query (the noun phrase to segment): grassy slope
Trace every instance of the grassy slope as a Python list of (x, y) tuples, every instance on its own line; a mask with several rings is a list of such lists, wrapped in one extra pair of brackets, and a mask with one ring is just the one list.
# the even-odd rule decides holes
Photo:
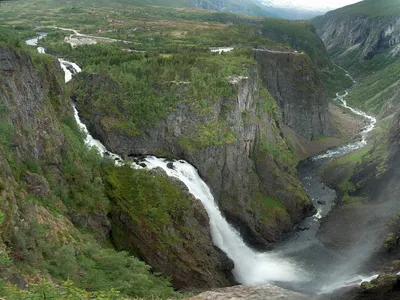
[[(15, 150), (19, 143), (13, 139), (13, 133), (21, 124), (7, 124), (7, 104), (1, 105), (0, 142), (0, 220), (1, 248), (0, 253), (1, 279), (19, 275), (30, 285), (29, 290), (23, 291), (0, 280), (0, 297), (7, 299), (90, 299), (121, 299), (127, 297), (161, 298), (182, 297), (174, 291), (169, 281), (165, 278), (151, 274), (149, 266), (128, 253), (115, 251), (108, 240), (98, 239), (97, 233), (87, 228), (73, 226), (70, 220), (70, 216), (94, 213), (100, 215), (107, 213), (111, 205), (106, 195), (110, 188), (104, 183), (109, 176), (110, 162), (101, 159), (96, 151), (88, 149), (83, 141), (83, 137), (72, 115), (69, 100), (50, 90), (46, 105), (55, 109), (57, 115), (51, 117), (60, 125), (65, 143), (65, 147), (60, 155), (61, 159), (56, 166), (49, 167), (45, 157), (38, 159), (23, 157)], [(19, 42), (18, 37), (13, 32), (0, 30), (0, 45), (11, 46), (22, 54), (30, 53), (37, 72), (42, 72), (42, 78), (47, 78), (49, 73), (55, 72), (56, 63), (52, 57), (38, 54), (31, 48)], [(159, 189), (169, 191), (161, 195), (151, 189), (143, 192), (146, 186), (140, 186), (143, 196), (142, 201), (147, 203), (150, 198), (154, 206), (165, 207), (174, 202), (167, 196), (176, 193), (181, 196), (173, 198), (182, 202), (175, 207), (182, 208), (185, 200), (179, 187), (162, 178), (158, 183)], [(31, 172), (48, 184), (48, 192), (45, 197), (31, 194), (24, 181), (24, 175)], [(127, 175), (138, 176), (147, 182), (157, 181), (157, 177), (148, 173), (128, 168)], [(137, 215), (147, 215), (155, 209), (146, 207), (136, 209)], [(166, 211), (158, 209), (156, 216), (166, 222)], [(63, 284), (63, 290), (52, 283)], [(59, 84), (63, 83), (63, 77), (59, 76)], [(16, 205), (10, 212), (9, 205)], [(13, 109), (18, 110), (18, 104)]]
[[(13, 2), (3, 5), (1, 16), (4, 24), (10, 25), (19, 30), (30, 30), (36, 25), (73, 27), (87, 33), (94, 33), (98, 30), (103, 30), (102, 36), (125, 39), (134, 42), (130, 47), (139, 50), (166, 52), (174, 52), (179, 51), (178, 47), (221, 46), (242, 45), (259, 46), (282, 43), (306, 52), (317, 66), (330, 96), (350, 86), (351, 82), (340, 69), (336, 68), (330, 63), (322, 43), (316, 34), (310, 22), (299, 22), (275, 19), (268, 19), (220, 12), (216, 12), (187, 8), (179, 8), (147, 6), (142, 6), (143, 2), (118, 0), (110, 1), (95, 1), (91, 0), (83, 2), (73, 1), (64, 2), (61, 6), (53, 0), (43, 0), (39, 2), (28, 0), (23, 3)], [(36, 14), (39, 9), (47, 12), (43, 14)], [(176, 1), (172, 1), (164, 4), (166, 6)]]

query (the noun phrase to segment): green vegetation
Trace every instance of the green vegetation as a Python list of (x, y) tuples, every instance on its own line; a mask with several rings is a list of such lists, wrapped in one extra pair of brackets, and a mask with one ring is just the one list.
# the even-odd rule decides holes
[[(162, 1), (154, 0), (153, 2), (116, 0), (110, 1), (86, 1), (82, 2), (66, 1), (60, 6), (58, 2), (51, 0), (37, 3), (30, 0), (26, 0), (22, 9), (17, 2), (3, 4), (3, 10), (0, 15), (5, 24), (12, 26), (22, 34), (32, 33), (32, 28), (37, 25), (71, 27), (79, 30), (84, 33), (88, 33), (100, 36), (126, 40), (133, 43), (123, 45), (124, 48), (147, 52), (150, 56), (154, 53), (180, 53), (196, 49), (209, 50), (205, 47), (232, 46), (241, 47), (246, 46), (257, 47), (271, 45), (287, 45), (300, 51), (305, 51), (317, 66), (321, 77), (330, 95), (352, 84), (341, 70), (334, 67), (327, 57), (323, 44), (316, 34), (311, 22), (270, 19), (218, 12), (185, 8), (177, 9), (173, 7), (188, 7), (188, 1)], [(55, 31), (51, 28), (42, 29), (51, 33), (46, 41), (40, 41), (51, 49), (47, 51), (69, 56), (67, 46), (58, 44), (54, 41), (62, 41), (64, 36), (69, 36), (71, 32), (63, 31)], [(257, 7), (251, 4), (246, 11), (257, 13)], [(225, 9), (229, 9), (230, 1), (225, 1)], [(46, 11), (45, 14), (37, 15), (38, 10)]]
[(64, 282), (61, 286), (57, 286), (52, 283), (45, 280), (40, 281), (42, 282), (30, 285), (28, 289), (24, 290), (20, 290), (17, 286), (9, 285), (3, 285), (1, 294), (7, 299), (12, 300), (50, 299), (71, 300), (93, 299), (98, 300), (108, 300), (121, 299), (119, 292), (112, 290), (105, 292), (88, 292), (75, 286), (71, 281)]
[[(384, 175), (388, 168), (388, 137), (387, 133), (391, 122), (387, 121), (377, 123), (377, 127), (373, 132), (368, 145), (354, 152), (350, 153), (331, 162), (325, 170), (325, 172), (329, 172), (333, 174), (338, 174), (338, 180), (335, 184), (342, 197), (342, 204), (346, 205), (347, 204), (365, 201), (368, 199), (368, 185), (371, 180), (377, 181)], [(366, 177), (361, 176), (359, 179), (355, 179), (354, 175), (362, 173), (362, 171), (368, 169), (368, 176)]]
[[(61, 201), (66, 205), (69, 213), (108, 210), (109, 204), (102, 178), (102, 172), (109, 171), (108, 163), (103, 161), (95, 151), (87, 149), (73, 119), (67, 118), (63, 126), (63, 133), (69, 145), (60, 167), (63, 184), (59, 177), (43, 166), (43, 171), (39, 162), (30, 162), (34, 167), (19, 165), (19, 169), (13, 171), (16, 176), (25, 173), (21, 167), (44, 174), (50, 183), (51, 191), (49, 198), (41, 198), (30, 196), (24, 200), (19, 201), (19, 209), (27, 212), (33, 210), (41, 211), (40, 206), (47, 207), (54, 215), (38, 216), (41, 220), (46, 217), (46, 222), (32, 221), (33, 223), (23, 225), (11, 235), (10, 240), (13, 246), (12, 260), (2, 255), (1, 264), (8, 264), (10, 269), (16, 266), (23, 273), (49, 275), (56, 282), (68, 281), (60, 288), (49, 282), (44, 282), (33, 286), (26, 292), (7, 285), (0, 294), (8, 299), (33, 299), (45, 293), (47, 298), (54, 297), (61, 299), (119, 299), (123, 297), (157, 297), (166, 298), (179, 296), (171, 287), (167, 279), (150, 274), (150, 267), (125, 252), (117, 252), (108, 246), (99, 244), (89, 232), (75, 230), (62, 214), (65, 209)], [(161, 205), (157, 208), (153, 207), (141, 217), (149, 218), (154, 217), (152, 224), (156, 225), (166, 220), (160, 216), (167, 208)], [(146, 178), (139, 185), (144, 188), (146, 183), (168, 185), (166, 178), (160, 180), (141, 171), (136, 171), (138, 178)], [(155, 198), (160, 197), (159, 191), (163, 196), (168, 195), (165, 189), (156, 191)], [(148, 197), (146, 201), (152, 197), (154, 190), (148, 188), (145, 192)], [(111, 182), (111, 175), (107, 172), (106, 180)], [(180, 200), (179, 195), (169, 195), (174, 199)], [(164, 204), (173, 205), (177, 203), (165, 202)], [(180, 203), (179, 207), (183, 209), (184, 205)], [(141, 213), (135, 209), (137, 216)]]
[[(116, 130), (122, 131), (127, 135), (135, 135), (140, 134), (141, 130), (155, 124), (174, 108), (183, 99), (197, 116), (203, 116), (208, 113), (217, 99), (232, 96), (235, 90), (228, 82), (228, 77), (234, 74), (239, 75), (246, 75), (247, 69), (255, 63), (250, 57), (251, 52), (246, 49), (242, 49), (221, 55), (217, 55), (206, 52), (187, 52), (170, 55), (146, 55), (121, 52), (119, 45), (107, 44), (79, 47), (71, 53), (78, 63), (87, 66), (84, 73), (78, 75), (81, 79), (74, 82), (72, 89), (75, 101), (86, 103), (81, 112), (88, 120), (95, 111), (105, 115), (102, 119), (102, 125), (107, 131)], [(227, 133), (224, 126), (220, 126), (221, 133), (224, 137)], [(207, 135), (205, 127), (200, 134), (200, 144), (201, 136)], [(93, 73), (109, 75), (88, 75)], [(226, 136), (224, 140), (232, 140)]]
[(106, 169), (105, 179), (107, 183), (107, 194), (113, 203), (124, 211), (128, 213), (132, 220), (141, 226), (149, 228), (156, 234), (164, 234), (163, 230), (165, 226), (171, 224), (173, 216), (177, 217), (185, 213), (190, 204), (188, 198), (180, 187), (172, 184), (167, 177), (155, 176), (150, 171), (142, 170), (135, 170), (128, 166), (119, 168), (111, 167)]
[[(394, 99), (398, 95), (400, 82), (399, 80), (400, 76), (400, 62), (394, 59), (384, 59), (379, 56), (371, 61), (371, 63), (381, 60), (385, 62), (383, 67), (378, 69), (371, 65), (371, 70), (375, 70), (374, 72), (368, 71), (368, 74), (364, 74), (364, 78), (360, 84), (354, 86), (347, 99), (349, 103), (354, 105), (365, 111), (378, 115), (386, 104)], [(368, 61), (365, 65), (369, 65)]]
[(286, 219), (290, 218), (285, 206), (281, 201), (272, 199), (270, 198), (263, 198), (261, 202), (261, 210), (262, 210), (260, 219), (266, 224), (274, 224), (277, 220), (282, 219)]
[[(90, 220), (90, 214), (106, 218), (106, 214), (111, 210), (112, 204), (108, 198), (110, 174), (111, 162), (102, 158), (94, 149), (88, 149), (72, 114), (69, 101), (64, 94), (60, 94), (58, 78), (55, 74), (56, 62), (49, 56), (44, 55), (39, 65), (34, 56), (32, 60), (43, 81), (43, 91), (49, 91), (44, 99), (46, 105), (33, 111), (39, 119), (43, 113), (55, 128), (48, 128), (51, 138), (46, 133), (36, 132), (37, 124), (27, 129), (15, 115), (12, 123), (8, 120), (9, 112), (18, 108), (10, 91), (1, 89), (1, 95), (7, 99), (0, 107), (0, 114), (3, 120), (0, 127), (0, 200), (2, 208), (0, 215), (1, 246), (0, 263), (3, 278), (7, 279), (15, 275), (27, 282), (30, 287), (25, 291), (0, 280), (0, 296), (9, 299), (99, 299), (156, 298), (164, 299), (181, 297), (183, 295), (174, 291), (169, 280), (152, 273), (150, 267), (131, 254), (115, 250), (108, 239), (99, 237), (102, 229), (94, 227), (74, 226), (71, 222), (75, 216)], [(150, 176), (144, 171), (136, 171), (137, 178), (142, 178), (147, 182), (166, 186), (161, 192), (148, 188), (139, 192), (146, 192), (146, 201), (154, 197), (161, 200), (160, 195), (168, 195), (168, 179)], [(143, 209), (141, 218), (154, 218), (162, 223), (170, 202), (165, 202), (157, 208), (153, 207), (147, 211)], [(33, 135), (40, 136), (37, 141), (44, 150), (44, 155), (31, 155), (24, 147), (31, 149), (32, 145), (24, 145), (23, 141)], [(3, 43), (9, 43), (19, 51), (20, 55), (30, 55), (23, 49), (13, 43), (13, 39), (3, 38)], [(185, 209), (179, 194), (170, 194), (178, 202), (174, 203), (180, 209)], [(35, 189), (31, 189), (27, 175), (34, 181)], [(16, 144), (21, 145), (21, 151), (15, 151)]]
[[(27, 0), (2, 3), (0, 33), (0, 46), (8, 45), (22, 53), (29, 53), (37, 71), (43, 74), (43, 90), (50, 89), (46, 99), (53, 110), (42, 113), (59, 125), (59, 136), (48, 137), (44, 143), (44, 157), (18, 153), (11, 146), (15, 140), (15, 130), (24, 137), (35, 136), (31, 128), (20, 129), (20, 124), (3, 122), (0, 126), (1, 153), (6, 157), (9, 168), (0, 159), (0, 195), (2, 200), (11, 203), (0, 217), (2, 236), (9, 246), (11, 252), (0, 256), (0, 264), (11, 274), (16, 273), (26, 278), (31, 287), (24, 292), (5, 283), (1, 284), (0, 295), (10, 299), (33, 299), (41, 297), (63, 299), (116, 299), (125, 297), (166, 298), (183, 296), (173, 290), (168, 279), (153, 274), (148, 266), (130, 253), (116, 251), (107, 237), (100, 238), (96, 228), (71, 223), (77, 216), (87, 222), (92, 215), (106, 217), (109, 212), (123, 211), (141, 228), (148, 228), (151, 235), (156, 237), (158, 250), (180, 242), (182, 238), (165, 229), (188, 211), (190, 200), (181, 188), (160, 175), (128, 167), (114, 168), (112, 163), (84, 144), (82, 135), (71, 114), (67, 95), (58, 95), (60, 82), (47, 80), (56, 70), (52, 56), (36, 54), (35, 48), (26, 46), (20, 39), (36, 36), (36, 31), (45, 31), (49, 35), (38, 43), (50, 54), (69, 59), (84, 67), (84, 71), (67, 88), (81, 107), (82, 116), (88, 120), (94, 115), (99, 118), (99, 124), (107, 131), (118, 131), (127, 136), (136, 136), (157, 122), (183, 102), (200, 122), (198, 131), (188, 133), (180, 140), (182, 147), (191, 150), (214, 146), (218, 147), (238, 142), (225, 120), (208, 121), (206, 117), (213, 110), (216, 101), (223, 101), (226, 111), (233, 104), (236, 88), (228, 82), (230, 76), (248, 76), (255, 65), (252, 52), (253, 47), (278, 45), (305, 51), (315, 65), (319, 67), (331, 92), (339, 84), (330, 77), (337, 72), (327, 59), (322, 45), (309, 22), (295, 22), (243, 16), (226, 13), (175, 8), (188, 5), (188, 1), (143, 1), (113, 0), (65, 1), (61, 4), (56, 0), (40, 1)], [(279, 137), (277, 105), (267, 90), (260, 88), (257, 97), (262, 112), (269, 115), (276, 140), (260, 144), (264, 157), (276, 162), (278, 176), (294, 175), (298, 159), (285, 140)], [(283, 202), (275, 197), (268, 198), (259, 196), (253, 209), (262, 209), (262, 222), (269, 224), (290, 219)], [(62, 41), (72, 33), (56, 29), (53, 26), (71, 27), (83, 33), (129, 41), (72, 47)], [(43, 194), (30, 192), (23, 176), (30, 174), (49, 190)], [(211, 53), (207, 47), (234, 46), (234, 51), (220, 55)], [(286, 190), (301, 199), (305, 197), (298, 186), (288, 185)], [(59, 142), (51, 138), (60, 138), (60, 150), (55, 159), (50, 159), (52, 145)], [(244, 122), (258, 121), (242, 114)], [(0, 107), (0, 114), (8, 112), (11, 107)], [(184, 233), (189, 228), (177, 228)], [(12, 185), (13, 194), (7, 190)], [(5, 25), (13, 31), (4, 30)]]

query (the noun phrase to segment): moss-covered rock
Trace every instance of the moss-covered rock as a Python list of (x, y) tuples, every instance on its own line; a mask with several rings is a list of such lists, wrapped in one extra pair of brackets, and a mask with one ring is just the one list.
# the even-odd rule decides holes
[(114, 244), (121, 249), (132, 251), (151, 265), (158, 272), (170, 276), (175, 287), (181, 289), (200, 289), (204, 288), (228, 286), (233, 283), (231, 272), (233, 264), (224, 254), (212, 245), (208, 216), (199, 199), (193, 198), (179, 182), (171, 179), (165, 173), (157, 171), (135, 170), (127, 166), (120, 168), (110, 168), (107, 172), (107, 193), (112, 202), (111, 217), (113, 222), (112, 239)]

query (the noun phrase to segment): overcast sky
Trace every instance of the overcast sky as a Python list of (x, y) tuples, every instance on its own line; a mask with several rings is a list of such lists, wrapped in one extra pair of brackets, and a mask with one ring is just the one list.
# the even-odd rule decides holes
[(278, 6), (291, 6), (291, 7), (295, 6), (304, 8), (321, 9), (335, 9), (341, 7), (358, 2), (362, 1), (360, 0), (269, 0), (265, 0), (265, 2), (271, 2)]
[(344, 6), (358, 2), (360, 2), (360, 0), (293, 0), (293, 2), (296, 2), (303, 3), (308, 6), (315, 8), (323, 7), (336, 8), (342, 7)]

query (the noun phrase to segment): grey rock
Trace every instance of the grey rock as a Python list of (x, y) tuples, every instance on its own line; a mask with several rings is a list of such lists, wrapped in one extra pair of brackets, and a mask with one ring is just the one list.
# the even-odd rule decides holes
[(48, 196), (50, 191), (49, 183), (48, 183), (46, 179), (38, 174), (34, 173), (26, 172), (23, 177), (23, 179), (27, 185), (27, 191), (32, 194), (40, 198), (44, 198)]
[(360, 58), (365, 59), (371, 59), (377, 54), (389, 49), (390, 53), (395, 56), (400, 54), (400, 16), (396, 15), (384, 17), (370, 17), (364, 14), (353, 14), (343, 17), (343, 13), (336, 11), (332, 11), (320, 17), (315, 18), (313, 22), (317, 29), (317, 32), (325, 44), (328, 51), (336, 49), (344, 49), (351, 50), (360, 49)]
[(277, 102), (280, 109), (280, 113), (283, 124), (287, 125), (296, 132), (310, 140), (323, 135), (330, 136), (337, 134), (337, 130), (333, 124), (328, 111), (328, 100), (326, 96), (325, 91), (314, 67), (305, 54), (292, 52), (282, 49), (258, 49), (254, 50), (254, 56), (258, 63), (259, 71), (263, 84)]
[(92, 212), (85, 214), (73, 215), (70, 220), (76, 225), (80, 227), (85, 229), (89, 229), (96, 233), (97, 237), (100, 241), (106, 241), (109, 234), (111, 230), (111, 224), (105, 213), (101, 211)]
[(266, 300), (264, 299), (273, 300), (310, 300), (325, 299), (322, 297), (320, 297), (303, 294), (284, 289), (270, 284), (264, 284), (266, 285), (250, 286), (243, 286), (241, 285), (212, 291), (208, 291), (188, 299), (189, 300), (222, 300), (235, 299), (258, 300)]

